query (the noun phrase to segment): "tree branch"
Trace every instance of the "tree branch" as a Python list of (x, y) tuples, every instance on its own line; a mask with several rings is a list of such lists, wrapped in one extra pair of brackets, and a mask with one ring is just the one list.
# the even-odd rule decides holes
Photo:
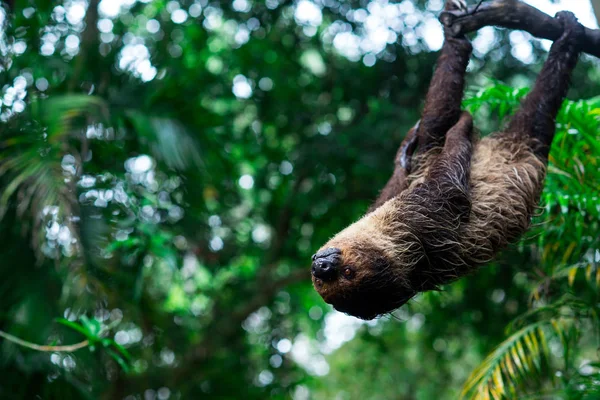
[(73, 352), (79, 349), (87, 347), (89, 345), (89, 341), (87, 340), (71, 345), (61, 345), (57, 346), (49, 345), (40, 345), (26, 341), (2, 331), (0, 331), (0, 337), (21, 346), (38, 351), (49, 352)]
[[(476, 31), (485, 26), (494, 26), (527, 31), (535, 37), (547, 39), (554, 41), (562, 35), (563, 29), (559, 21), (535, 8), (517, 0), (497, 0), (485, 3), (478, 7), (473, 5), (466, 11), (443, 11), (439, 18), (441, 23), (455, 35)], [(582, 44), (582, 51), (600, 58), (600, 30), (585, 28), (585, 37)]]
[(99, 17), (98, 8), (100, 0), (89, 0), (85, 18), (85, 27), (81, 37), (81, 41), (79, 54), (76, 57), (73, 73), (68, 84), (68, 90), (73, 91), (80, 82), (79, 81), (86, 65), (86, 63), (90, 62), (89, 58), (91, 53), (98, 52), (97, 45), (99, 41), (99, 30), (97, 25)]
[(600, 27), (600, 0), (591, 0), (592, 7), (598, 24)]

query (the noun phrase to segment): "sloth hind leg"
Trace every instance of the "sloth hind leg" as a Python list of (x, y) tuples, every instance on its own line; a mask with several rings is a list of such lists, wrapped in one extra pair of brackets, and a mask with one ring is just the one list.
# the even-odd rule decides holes
[(548, 156), (549, 151), (555, 132), (555, 119), (569, 88), (571, 72), (576, 65), (580, 49), (581, 38), (584, 33), (584, 28), (577, 21), (574, 15), (569, 12), (560, 12), (555, 16), (563, 25), (564, 31), (561, 37), (553, 43), (547, 59), (531, 91), (523, 101), (519, 109), (512, 118), (505, 131), (506, 135), (526, 140), (537, 156), (545, 160)]
[(426, 179), (427, 184), (445, 198), (446, 206), (450, 208), (452, 213), (462, 218), (468, 217), (471, 205), (469, 187), (470, 171), (471, 167), (473, 123), (471, 115), (467, 112), (463, 112), (459, 120), (447, 133), (443, 149), (431, 166)]

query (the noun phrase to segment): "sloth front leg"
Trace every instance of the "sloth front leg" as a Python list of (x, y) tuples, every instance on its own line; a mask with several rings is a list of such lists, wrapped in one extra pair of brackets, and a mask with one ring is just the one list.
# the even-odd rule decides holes
[[(464, 35), (453, 37), (448, 30), (445, 30), (445, 40), (426, 96), (424, 108), (421, 117), (421, 121), (418, 131), (418, 153), (423, 153), (432, 148), (440, 146), (444, 143), (444, 136), (452, 126), (456, 124), (461, 114), (461, 104), (465, 82), (464, 77), (473, 46)], [(466, 8), (465, 1), (447, 0), (445, 10), (453, 10)]]
[(463, 112), (458, 122), (450, 129), (446, 135), (444, 146), (442, 151), (433, 162), (425, 179), (425, 184), (432, 195), (440, 199), (440, 205), (452, 214), (462, 219), (468, 218), (471, 208), (469, 189), (470, 170), (472, 150), (472, 138), (473, 124), (471, 115), (467, 112)]
[[(432, 148), (441, 146), (448, 131), (459, 119), (461, 112), (461, 104), (464, 88), (464, 77), (472, 48), (471, 44), (464, 36), (454, 37), (446, 30), (444, 44), (425, 99), (425, 105), (419, 122), (410, 130), (398, 151), (393, 174), (373, 205), (369, 209), (369, 213), (387, 201), (401, 194), (408, 186), (407, 177), (411, 173), (410, 162), (414, 152), (425, 153)], [(445, 10), (466, 9), (466, 4), (464, 0), (447, 0)], [(424, 158), (419, 161), (424, 163)]]

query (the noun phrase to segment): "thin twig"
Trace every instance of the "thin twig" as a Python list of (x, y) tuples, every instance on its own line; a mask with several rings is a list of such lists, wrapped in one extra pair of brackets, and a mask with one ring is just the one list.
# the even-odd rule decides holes
[(475, 14), (478, 10), (481, 5), (484, 1), (485, 0), (480, 0), (479, 2), (471, 13), (471, 14)]
[(86, 347), (89, 345), (89, 341), (87, 340), (71, 345), (52, 346), (50, 345), (40, 345), (26, 341), (2, 331), (0, 331), (0, 337), (1, 337), (20, 346), (39, 351), (46, 352), (72, 352)]
[(100, 0), (89, 0), (85, 18), (85, 28), (81, 35), (81, 40), (80, 51), (76, 58), (75, 57), (73, 72), (68, 84), (68, 89), (70, 92), (75, 90), (80, 83), (82, 73), (84, 73), (86, 63), (90, 62), (90, 51), (97, 51), (95, 44), (98, 42), (99, 38), (98, 20), (99, 16), (98, 12), (98, 8)]

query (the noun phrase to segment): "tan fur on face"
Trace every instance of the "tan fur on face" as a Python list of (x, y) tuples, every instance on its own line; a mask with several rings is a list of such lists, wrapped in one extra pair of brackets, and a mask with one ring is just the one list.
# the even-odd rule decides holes
[[(373, 247), (381, 250), (384, 257), (390, 260), (398, 260), (406, 250), (398, 247), (398, 232), (407, 232), (407, 226), (399, 221), (395, 216), (399, 199), (394, 198), (383, 205), (371, 213), (365, 216), (339, 233), (326, 244), (322, 249), (329, 247), (336, 247), (345, 252), (344, 262), (348, 256), (348, 263), (354, 257), (358, 257), (351, 251), (356, 248), (368, 243), (370, 247)], [(411, 240), (406, 240), (409, 244), (419, 239), (409, 234)], [(358, 259), (354, 261), (362, 261)]]
[(326, 302), (334, 304), (344, 298), (367, 279), (375, 274), (389, 271), (378, 271), (373, 268), (374, 261), (378, 259), (386, 261), (386, 269), (392, 269), (391, 274), (393, 281), (385, 283), (395, 286), (399, 290), (410, 292), (411, 288), (407, 273), (424, 257), (418, 237), (412, 234), (408, 226), (398, 220), (397, 215), (401, 205), (401, 198), (393, 198), (372, 212), (368, 214), (336, 235), (318, 251), (333, 247), (341, 250), (342, 269), (347, 266), (352, 268), (356, 275), (352, 279), (348, 280), (340, 276), (338, 279), (325, 283), (313, 277), (313, 281), (315, 288)]
[(323, 283), (313, 278), (316, 289), (326, 302), (332, 303), (336, 296), (343, 295), (343, 291), (350, 291), (354, 285), (359, 285), (363, 278), (370, 273), (368, 267), (372, 262), (373, 253), (380, 252), (391, 260), (397, 258), (397, 247), (393, 241), (390, 229), (393, 222), (386, 219), (392, 214), (393, 205), (389, 201), (370, 214), (362, 218), (339, 233), (322, 247), (319, 251), (333, 247), (341, 250), (342, 268), (351, 267), (356, 274), (351, 281), (341, 277), (331, 282)]

